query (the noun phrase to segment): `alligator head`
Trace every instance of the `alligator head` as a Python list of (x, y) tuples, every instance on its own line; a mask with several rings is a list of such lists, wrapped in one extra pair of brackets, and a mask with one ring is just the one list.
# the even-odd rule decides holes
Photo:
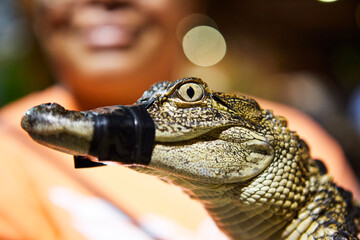
[[(105, 107), (83, 112), (69, 111), (55, 103), (39, 105), (26, 112), (21, 122), (22, 126), (35, 141), (52, 148), (75, 155), (78, 161), (89, 159), (100, 162), (110, 161), (152, 169), (155, 175), (157, 171), (185, 178), (208, 183), (229, 183), (245, 181), (255, 176), (264, 170), (274, 158), (277, 141), (273, 134), (277, 127), (272, 124), (266, 124), (273, 115), (261, 109), (255, 100), (245, 97), (211, 91), (205, 82), (198, 78), (187, 78), (172, 82), (163, 82), (153, 85), (151, 89), (145, 92), (135, 106), (119, 106)], [(282, 120), (277, 125), (285, 124)]]

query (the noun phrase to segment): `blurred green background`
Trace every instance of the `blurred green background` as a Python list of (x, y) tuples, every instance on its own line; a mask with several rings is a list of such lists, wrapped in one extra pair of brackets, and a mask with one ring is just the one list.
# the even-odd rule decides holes
[(0, 7), (0, 107), (23, 96), (31, 92), (42, 89), (51, 84), (52, 82), (45, 60), (42, 58), (41, 53), (34, 39), (30, 24), (17, 1), (11, 0), (1, 0)]

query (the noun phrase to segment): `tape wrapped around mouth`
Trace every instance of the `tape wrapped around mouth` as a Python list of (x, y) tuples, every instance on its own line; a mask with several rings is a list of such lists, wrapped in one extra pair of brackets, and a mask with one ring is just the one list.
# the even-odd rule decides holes
[[(152, 119), (146, 110), (145, 105), (122, 106), (118, 106), (101, 108), (94, 110), (93, 119), (94, 131), (88, 155), (90, 156), (74, 156), (75, 167), (78, 168), (98, 166), (103, 165), (102, 161), (106, 161), (117, 162), (121, 164), (130, 164), (149, 165), (155, 140), (155, 125)], [(99, 162), (93, 162), (91, 156), (97, 158)]]

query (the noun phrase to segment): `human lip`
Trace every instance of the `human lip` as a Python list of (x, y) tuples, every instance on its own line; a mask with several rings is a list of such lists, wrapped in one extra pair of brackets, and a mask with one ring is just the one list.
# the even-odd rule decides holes
[(121, 48), (125, 48), (129, 47), (133, 44), (136, 39), (137, 34), (138, 30), (134, 27), (115, 24), (100, 24), (102, 25), (97, 25), (84, 28), (80, 32), (83, 40), (86, 46), (92, 49), (106, 49)]

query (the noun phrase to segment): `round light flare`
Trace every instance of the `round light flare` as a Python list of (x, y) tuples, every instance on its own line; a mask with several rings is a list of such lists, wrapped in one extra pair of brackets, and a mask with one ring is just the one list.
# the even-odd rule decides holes
[(339, 0), (317, 0), (320, 2), (329, 3), (333, 2), (337, 2)]
[(188, 31), (183, 38), (182, 44), (184, 52), (186, 56), (190, 61), (196, 65), (206, 67), (214, 65), (223, 59), (226, 53), (226, 43), (224, 38), (221, 33), (217, 30), (211, 27), (207, 26), (197, 26)]

